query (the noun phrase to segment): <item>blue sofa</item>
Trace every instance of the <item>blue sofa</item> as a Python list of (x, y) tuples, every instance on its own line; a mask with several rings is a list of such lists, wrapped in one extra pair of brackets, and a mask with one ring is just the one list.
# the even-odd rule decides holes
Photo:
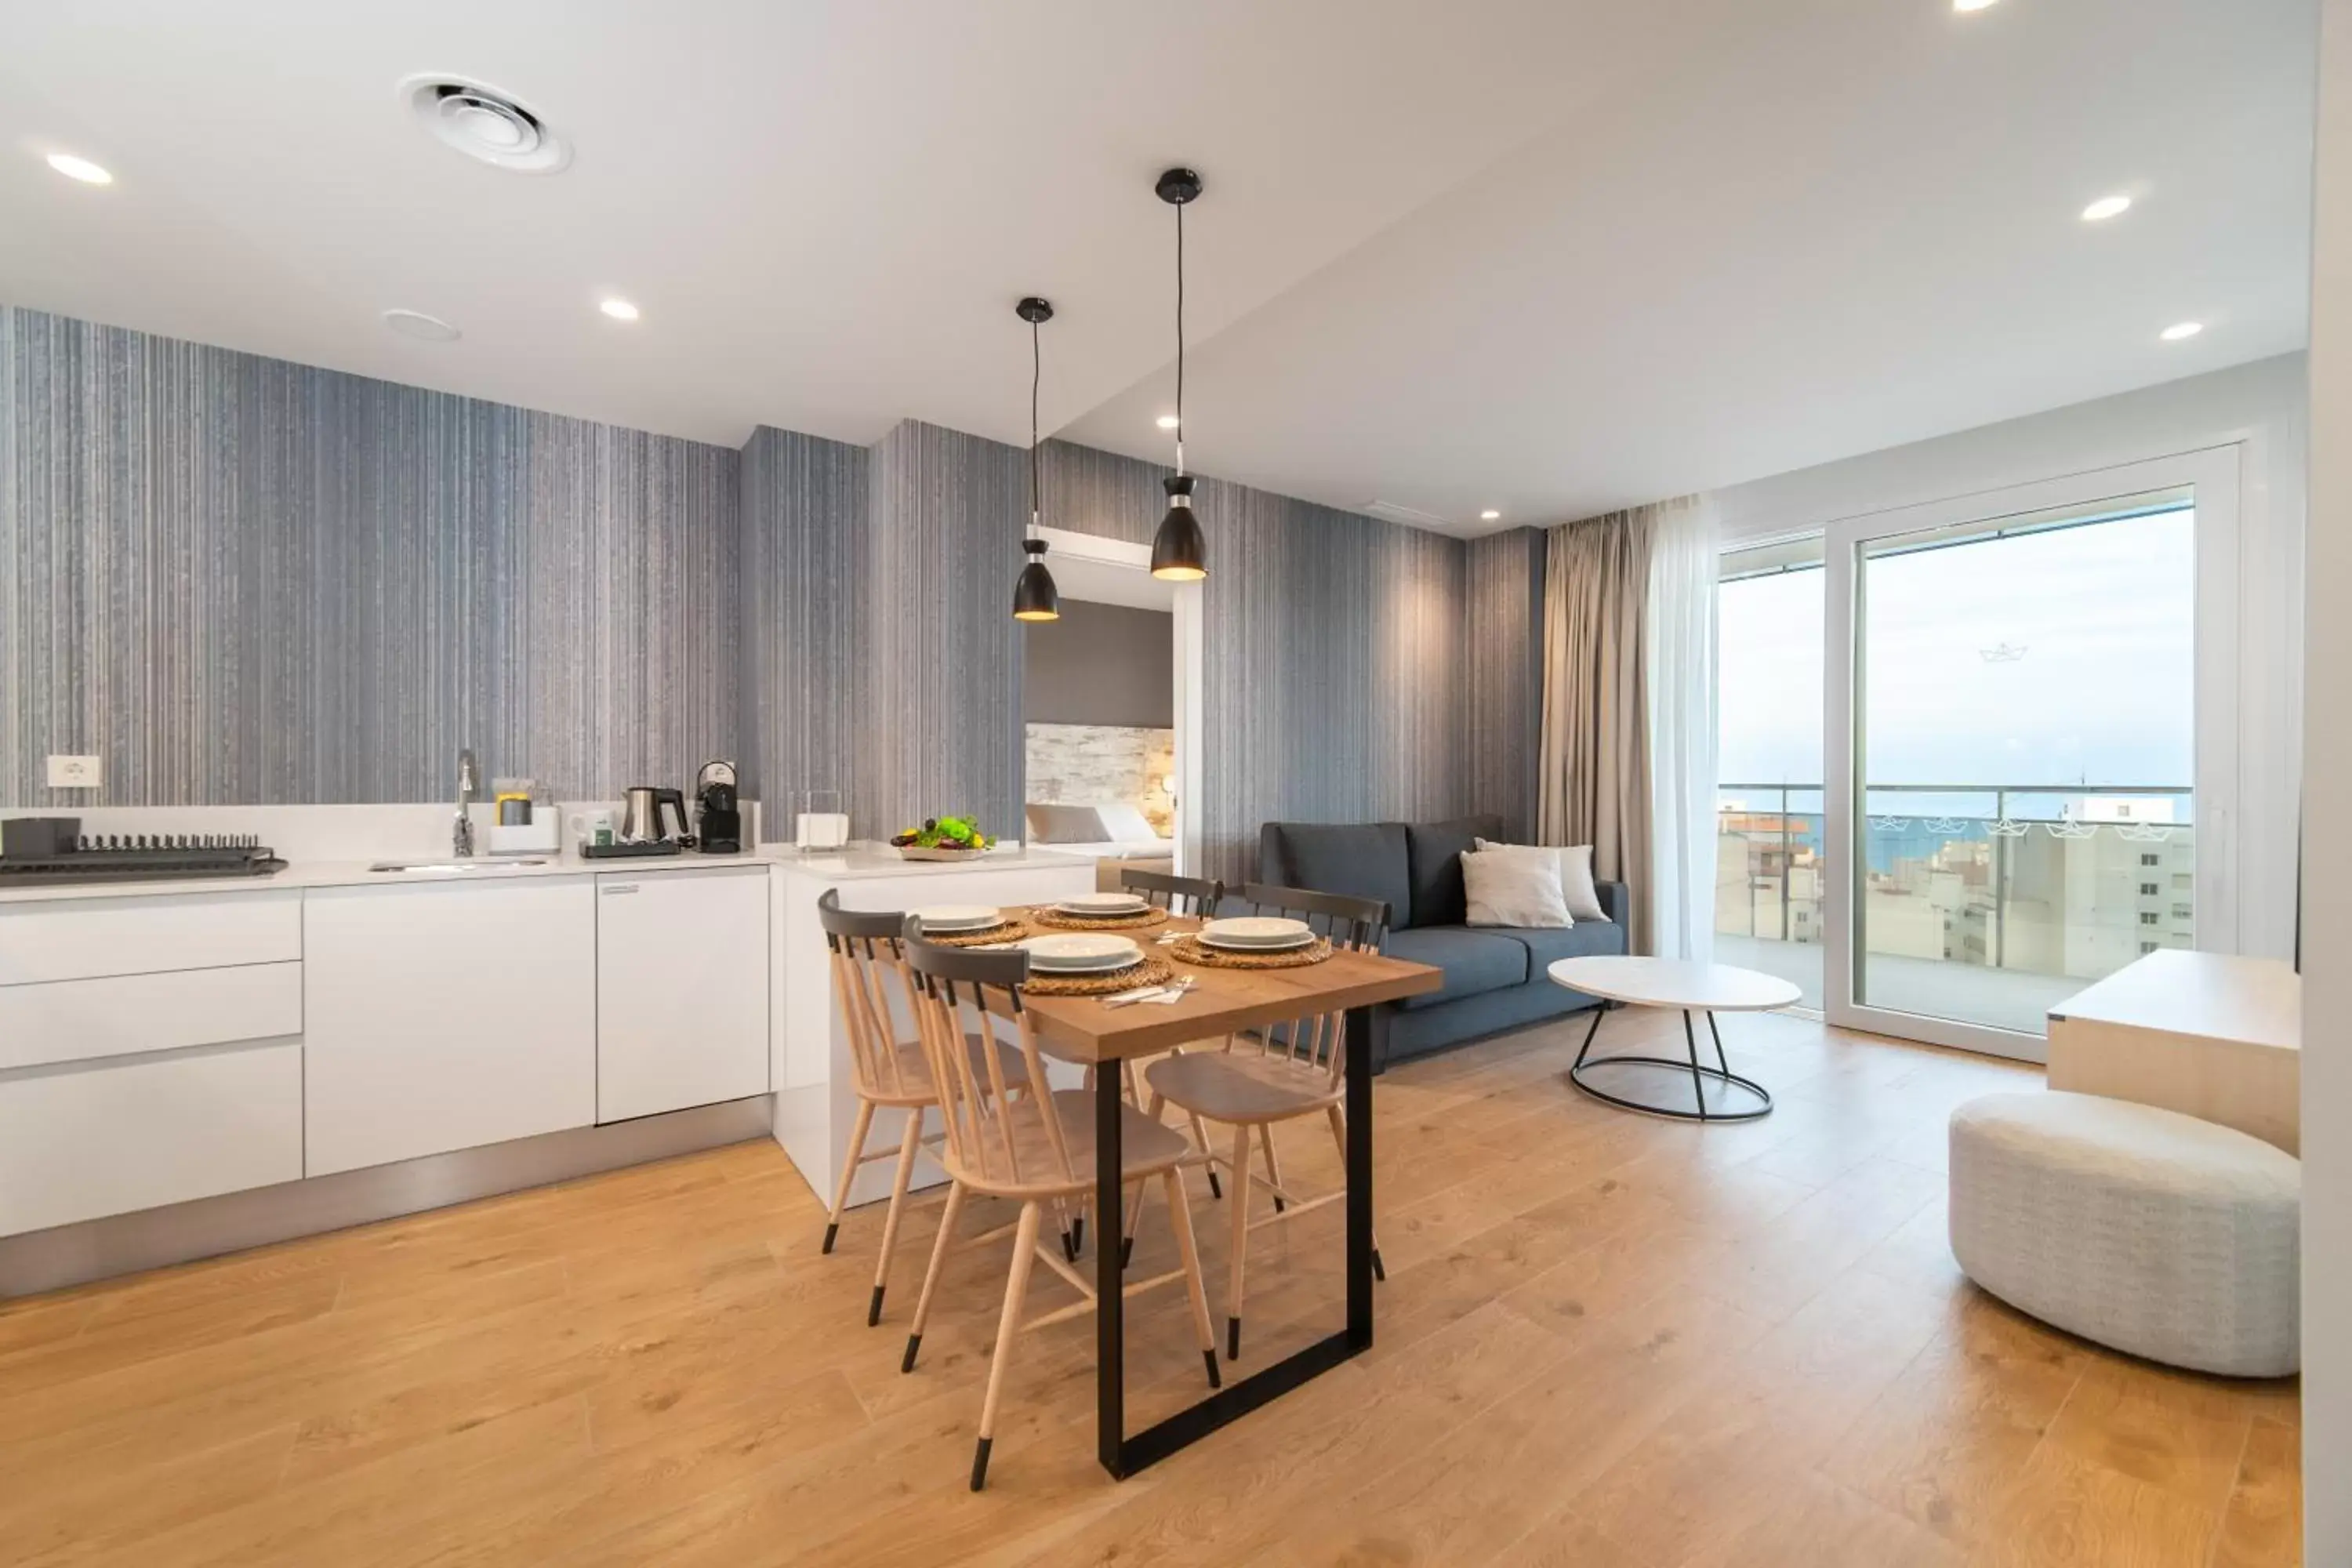
[(1599, 882), (1595, 889), (1611, 919), (1557, 929), (1469, 927), (1460, 857), (1479, 837), (1500, 840), (1504, 831), (1497, 816), (1474, 816), (1436, 824), (1265, 824), (1260, 836), (1259, 879), (1267, 883), (1382, 900), (1391, 910), (1388, 954), (1443, 969), (1446, 978), (1442, 989), (1380, 1008), (1373, 1037), (1374, 1068), (1601, 1005), (1597, 999), (1551, 984), (1545, 971), (1558, 958), (1627, 952), (1628, 891), (1622, 883)]

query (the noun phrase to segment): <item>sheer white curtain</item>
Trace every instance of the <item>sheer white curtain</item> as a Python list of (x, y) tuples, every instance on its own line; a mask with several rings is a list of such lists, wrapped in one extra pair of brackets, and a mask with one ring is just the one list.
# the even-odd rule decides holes
[(1651, 833), (1650, 952), (1661, 957), (1706, 961), (1712, 958), (1717, 847), (1717, 527), (1712, 502), (1704, 497), (1676, 500), (1655, 506), (1644, 632)]

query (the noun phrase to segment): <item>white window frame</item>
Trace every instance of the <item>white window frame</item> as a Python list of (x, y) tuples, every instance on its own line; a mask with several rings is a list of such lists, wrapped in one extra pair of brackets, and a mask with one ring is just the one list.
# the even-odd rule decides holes
[(1890, 537), (2063, 509), (2089, 510), (2119, 498), (2187, 487), (2196, 506), (2194, 664), (2196, 828), (2195, 944), (2200, 951), (2240, 951), (2240, 663), (2239, 531), (2243, 452), (2231, 444), (1838, 520), (1824, 529), (1827, 580), (1824, 620), (1826, 836), (1836, 855), (1836, 874), (1825, 879), (1824, 1013), (1833, 1025), (2029, 1061), (2046, 1062), (2048, 1044), (2043, 1037), (1863, 1005), (1854, 998), (1853, 893), (1859, 853), (1855, 825), (1859, 772), (1853, 700), (1862, 652), (1855, 612), (1859, 553), (1864, 546)]

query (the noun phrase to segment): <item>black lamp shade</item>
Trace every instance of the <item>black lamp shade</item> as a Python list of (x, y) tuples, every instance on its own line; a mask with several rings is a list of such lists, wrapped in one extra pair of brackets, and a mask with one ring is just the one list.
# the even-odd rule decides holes
[(1150, 570), (1153, 576), (1165, 580), (1195, 581), (1207, 577), (1205, 539), (1192, 508), (1192, 479), (1180, 474), (1162, 481), (1171, 502), (1157, 531), (1153, 543)]
[(1046, 541), (1033, 539), (1024, 542), (1024, 549), (1031, 557), (1017, 578), (1013, 604), (1014, 619), (1024, 621), (1049, 621), (1059, 619), (1057, 587), (1043, 559), (1047, 548)]

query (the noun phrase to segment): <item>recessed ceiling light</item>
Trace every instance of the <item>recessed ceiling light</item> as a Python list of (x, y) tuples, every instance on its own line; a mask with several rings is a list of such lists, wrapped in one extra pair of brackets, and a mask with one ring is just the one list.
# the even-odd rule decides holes
[(2125, 195), (2113, 195), (2092, 202), (2082, 211), (2081, 217), (2087, 222), (2101, 222), (2121, 215), (2132, 206), (2132, 197)]
[(55, 153), (47, 156), (47, 163), (55, 171), (79, 182), (97, 185), (111, 184), (113, 177), (107, 169), (92, 162), (69, 153)]
[(2164, 342), (2178, 342), (2195, 337), (2204, 330), (2202, 323), (2195, 321), (2183, 321), (2164, 329), (2159, 335)]
[(1990, 8), (1997, 0), (1953, 0), (1953, 10), (1958, 13), (1973, 13)]
[(399, 335), (424, 342), (443, 342), (457, 341), (462, 334), (458, 328), (444, 320), (423, 312), (404, 309), (391, 309), (383, 312), (382, 318), (388, 330)]
[(1500, 520), (1501, 514), (1499, 510), (1493, 509), (1483, 510), (1479, 514), (1481, 521), (1491, 521)]
[(1156, 421), (1158, 428), (1164, 430), (1175, 430), (1180, 423), (1178, 417), (1171, 414), (1159, 416)]
[(618, 298), (607, 298), (601, 302), (600, 309), (607, 317), (625, 321), (635, 321), (640, 318), (640, 310), (633, 302)]

